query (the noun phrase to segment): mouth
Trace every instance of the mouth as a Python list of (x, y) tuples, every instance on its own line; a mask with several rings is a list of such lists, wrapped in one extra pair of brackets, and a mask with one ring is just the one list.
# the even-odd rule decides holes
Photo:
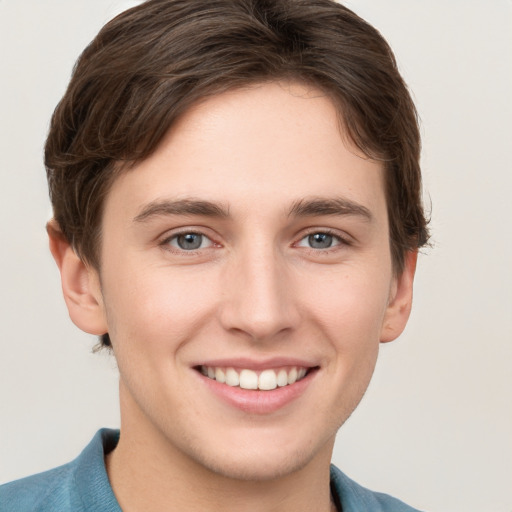
[(306, 377), (319, 367), (288, 366), (258, 370), (243, 368), (201, 365), (194, 368), (207, 378), (230, 387), (248, 390), (271, 391), (277, 388), (282, 388), (293, 385)]
[(242, 358), (197, 362), (192, 368), (212, 397), (216, 397), (231, 410), (238, 410), (245, 414), (269, 416), (280, 411), (291, 411), (290, 407), (304, 396), (312, 396), (308, 389), (315, 389), (313, 382), (317, 380), (321, 368), (304, 360), (277, 357), (266, 361)]

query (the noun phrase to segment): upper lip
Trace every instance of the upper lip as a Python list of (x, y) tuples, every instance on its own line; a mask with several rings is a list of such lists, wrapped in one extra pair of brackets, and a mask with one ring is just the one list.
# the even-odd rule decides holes
[(317, 363), (312, 361), (298, 358), (282, 357), (275, 357), (261, 360), (257, 360), (253, 358), (248, 358), (243, 357), (239, 358), (226, 358), (206, 360), (199, 361), (191, 366), (196, 367), (204, 366), (208, 367), (212, 367), (248, 369), (256, 371), (264, 371), (262, 370), (284, 367), (298, 367), (311, 368), (319, 366)]

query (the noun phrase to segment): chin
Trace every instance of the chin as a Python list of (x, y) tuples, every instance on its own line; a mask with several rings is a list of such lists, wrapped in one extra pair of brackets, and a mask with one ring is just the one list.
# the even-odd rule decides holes
[(222, 461), (212, 460), (205, 460), (201, 463), (205, 468), (216, 475), (230, 479), (243, 481), (262, 482), (280, 479), (297, 472), (304, 468), (310, 461), (313, 457), (307, 457), (303, 454), (293, 454), (285, 457), (281, 456), (265, 457), (245, 457), (242, 459), (237, 458), (229, 459), (226, 456)]
[(210, 450), (206, 453), (191, 453), (192, 458), (206, 470), (220, 477), (243, 481), (257, 481), (261, 482), (280, 479), (300, 471), (311, 463), (314, 459), (330, 461), (334, 438), (330, 442), (314, 446), (297, 442), (295, 446), (285, 446), (281, 443), (269, 443), (266, 447), (264, 443), (254, 441), (242, 446), (237, 443), (233, 443), (226, 447), (217, 446), (214, 453)]

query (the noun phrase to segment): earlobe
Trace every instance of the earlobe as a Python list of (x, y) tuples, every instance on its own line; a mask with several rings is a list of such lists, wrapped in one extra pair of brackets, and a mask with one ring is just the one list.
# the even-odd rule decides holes
[(46, 226), (49, 238), (50, 250), (59, 269), (61, 276), (62, 290), (70, 317), (74, 324), (85, 332), (96, 335), (102, 335), (108, 331), (99, 281), (97, 272), (85, 263), (78, 257), (68, 241), (63, 234), (55, 220), (51, 219)]
[(413, 284), (417, 260), (418, 251), (408, 251), (405, 256), (404, 270), (396, 279), (391, 293), (382, 328), (380, 341), (384, 343), (395, 340), (404, 330), (410, 315), (412, 305), (413, 289)]

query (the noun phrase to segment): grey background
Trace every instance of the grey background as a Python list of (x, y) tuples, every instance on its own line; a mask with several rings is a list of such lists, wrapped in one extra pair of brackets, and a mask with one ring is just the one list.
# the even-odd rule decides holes
[[(399, 496), (420, 508), (441, 512), (512, 511), (512, 174), (511, 163), (512, 127), (512, 2), (505, 0), (389, 0), (385, 2), (353, 0), (346, 4), (376, 26), (393, 46), (401, 69), (414, 94), (422, 120), (425, 187), (433, 203), (432, 225), (435, 247), (420, 258), (416, 286), (415, 304), (410, 324), (401, 339), (383, 347), (376, 373), (365, 400), (339, 433), (333, 461), (361, 484)], [(108, 18), (136, 2), (100, 0), (1, 0), (0, 5), (0, 236), (0, 483), (49, 468), (73, 459), (100, 426), (118, 426), (117, 377), (114, 361), (108, 356), (90, 354), (95, 339), (78, 331), (69, 320), (61, 295), (58, 273), (48, 252), (44, 225), (50, 214), (41, 153), (50, 115), (65, 88), (76, 57)]]

